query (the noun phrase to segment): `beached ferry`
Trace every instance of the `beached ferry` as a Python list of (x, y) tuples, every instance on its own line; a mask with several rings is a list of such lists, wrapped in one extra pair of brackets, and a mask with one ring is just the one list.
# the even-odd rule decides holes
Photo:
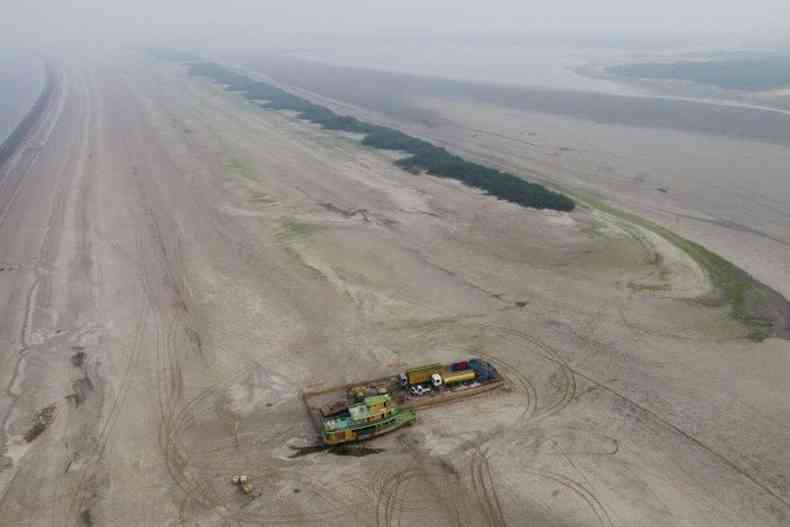
[(324, 444), (331, 445), (367, 439), (389, 432), (416, 421), (416, 411), (412, 408), (402, 408), (393, 401), (389, 393), (378, 393), (374, 395), (351, 394), (350, 401), (357, 401), (350, 404), (346, 404), (335, 402), (322, 409), (321, 437)]
[(319, 433), (321, 444), (330, 446), (369, 439), (416, 422), (416, 408), (426, 408), (484, 394), (504, 385), (504, 380), (491, 362), (477, 358), (444, 364), (434, 363), (408, 369), (399, 374), (357, 383), (304, 392), (302, 396)]

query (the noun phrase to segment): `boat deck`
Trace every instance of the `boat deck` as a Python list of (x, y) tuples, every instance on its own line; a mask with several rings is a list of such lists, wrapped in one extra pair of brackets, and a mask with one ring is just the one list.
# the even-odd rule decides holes
[(365, 386), (388, 387), (393, 400), (401, 407), (414, 409), (427, 408), (451, 403), (489, 393), (503, 386), (506, 382), (501, 377), (487, 382), (433, 392), (419, 397), (412, 395), (400, 387), (397, 376), (381, 378), (303, 392), (303, 399), (316, 431), (320, 434), (322, 421), (321, 409), (334, 401), (345, 399), (349, 388), (356, 386)]

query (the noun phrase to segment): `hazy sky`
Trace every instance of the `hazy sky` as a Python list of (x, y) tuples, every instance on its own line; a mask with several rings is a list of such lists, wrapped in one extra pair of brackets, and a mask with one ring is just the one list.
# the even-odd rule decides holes
[(586, 32), (618, 30), (729, 32), (790, 31), (790, 0), (596, 0), (321, 0), (1, 0), (0, 38), (23, 38), (31, 44), (69, 38), (111, 38), (209, 36), (235, 32), (275, 34), (288, 33), (367, 33), (399, 31), (414, 32), (480, 32), (572, 29)]

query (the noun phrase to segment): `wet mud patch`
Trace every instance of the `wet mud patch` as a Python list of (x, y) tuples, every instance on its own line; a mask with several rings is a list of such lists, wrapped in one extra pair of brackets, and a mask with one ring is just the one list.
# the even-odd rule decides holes
[(288, 446), (295, 452), (287, 457), (290, 459), (294, 459), (306, 456), (312, 454), (324, 451), (328, 449), (322, 445), (311, 445), (302, 447)]
[(354, 217), (358, 215), (362, 217), (365, 222), (370, 222), (368, 215), (369, 211), (366, 209), (362, 209), (348, 210), (338, 207), (331, 203), (319, 203), (319, 205), (328, 211), (332, 212), (341, 216), (347, 219)]
[[(83, 366), (86, 357), (86, 353), (80, 350), (83, 348), (79, 348), (81, 349), (71, 356), (70, 360), (73, 366), (79, 368)], [(75, 346), (73, 349), (77, 349)]]
[(190, 327), (185, 327), (184, 330), (187, 337), (193, 348), (197, 353), (200, 357), (204, 357), (202, 340), (198, 332)]
[(356, 445), (345, 445), (329, 448), (329, 453), (340, 456), (365, 457), (365, 456), (372, 455), (384, 452), (386, 449), (375, 448)]
[(360, 445), (342, 445), (333, 447), (329, 447), (322, 445), (309, 445), (311, 446), (300, 447), (290, 446), (294, 453), (287, 457), (290, 459), (294, 459), (321, 452), (325, 452), (339, 456), (364, 457), (370, 455), (378, 454), (386, 451), (386, 449), (368, 447)]
[(80, 406), (87, 398), (89, 393), (93, 391), (94, 387), (93, 383), (89, 377), (86, 376), (77, 380), (72, 383), (73, 393), (66, 396), (66, 400), (72, 400), (76, 406)]
[(56, 406), (53, 404), (36, 412), (33, 425), (24, 435), (25, 441), (29, 443), (35, 440), (39, 436), (54, 422)]

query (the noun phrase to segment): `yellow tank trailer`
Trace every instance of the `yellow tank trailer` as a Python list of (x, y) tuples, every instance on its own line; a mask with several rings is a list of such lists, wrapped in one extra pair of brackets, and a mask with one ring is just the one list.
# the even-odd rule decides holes
[(449, 372), (442, 375), (443, 380), (445, 385), (451, 385), (464, 382), (469, 382), (475, 380), (476, 375), (475, 371), (471, 369), (459, 371), (453, 372)]

